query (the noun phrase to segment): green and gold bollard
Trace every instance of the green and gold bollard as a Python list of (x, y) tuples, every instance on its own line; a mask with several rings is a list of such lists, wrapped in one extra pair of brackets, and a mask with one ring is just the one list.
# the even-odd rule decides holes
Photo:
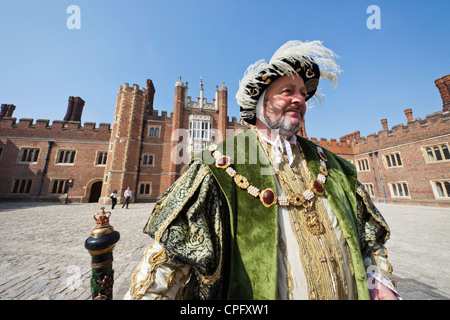
[(91, 237), (85, 240), (85, 247), (91, 255), (91, 266), (92, 270), (91, 283), (91, 292), (93, 300), (113, 300), (114, 271), (112, 267), (113, 257), (113, 250), (116, 244), (120, 240), (120, 235), (109, 223), (110, 212), (105, 212), (104, 207), (102, 207), (100, 212), (94, 214), (95, 228), (91, 233)]

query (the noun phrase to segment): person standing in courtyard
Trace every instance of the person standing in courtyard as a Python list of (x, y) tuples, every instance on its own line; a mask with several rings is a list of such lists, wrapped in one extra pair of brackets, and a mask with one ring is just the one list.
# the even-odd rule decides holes
[(115, 190), (110, 194), (110, 198), (112, 202), (112, 203), (111, 209), (115, 209), (114, 208), (117, 203), (117, 199), (118, 195), (117, 190)]
[(296, 134), (302, 130), (307, 104), (322, 99), (317, 87), (320, 79), (327, 79), (336, 84), (340, 68), (335, 61), (336, 55), (319, 41), (289, 41), (277, 50), (269, 62), (261, 60), (249, 67), (240, 82), (236, 97), (240, 108), (241, 120), (248, 126), (247, 130), (196, 155), (183, 175), (160, 197), (144, 228), (154, 241), (146, 250), (132, 277), (129, 289), (124, 299), (207, 299), (290, 300), (399, 299), (384, 246), (390, 235), (389, 227), (358, 179), (355, 165)]
[(122, 207), (123, 209), (125, 206), (127, 210), (128, 208), (128, 207), (130, 200), (132, 196), (132, 192), (129, 186), (125, 191), (124, 193), (125, 201)]

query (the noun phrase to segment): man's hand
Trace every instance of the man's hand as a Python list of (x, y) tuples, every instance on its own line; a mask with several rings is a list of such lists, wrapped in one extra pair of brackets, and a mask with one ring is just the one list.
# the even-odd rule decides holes
[(394, 292), (384, 285), (378, 281), (372, 278), (372, 280), (374, 284), (374, 288), (370, 289), (369, 290), (371, 300), (398, 300), (398, 299)]

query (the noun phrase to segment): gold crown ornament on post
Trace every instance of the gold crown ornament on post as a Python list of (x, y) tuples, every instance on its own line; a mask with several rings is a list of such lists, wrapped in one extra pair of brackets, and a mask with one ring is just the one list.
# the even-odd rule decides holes
[(112, 267), (113, 257), (113, 250), (120, 237), (119, 232), (114, 230), (113, 226), (109, 225), (110, 212), (105, 212), (105, 208), (103, 206), (100, 212), (96, 213), (93, 217), (95, 221), (95, 229), (91, 232), (91, 236), (85, 241), (85, 247), (91, 255), (91, 266), (92, 270), (91, 283), (91, 292), (93, 300), (112, 300), (113, 295), (112, 295), (114, 279), (114, 271)]

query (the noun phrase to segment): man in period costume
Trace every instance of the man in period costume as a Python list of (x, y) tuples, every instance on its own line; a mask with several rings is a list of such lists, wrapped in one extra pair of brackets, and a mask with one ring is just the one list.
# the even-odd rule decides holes
[(306, 139), (296, 135), (302, 128), (307, 102), (321, 100), (317, 89), (320, 79), (327, 79), (336, 84), (340, 69), (335, 60), (335, 54), (317, 41), (307, 42), (289, 41), (275, 53), (269, 62), (259, 61), (248, 68), (240, 84), (236, 97), (241, 109), (241, 119), (250, 129), (196, 155), (183, 175), (160, 197), (144, 229), (154, 240), (145, 253), (133, 276), (126, 299), (303, 299), (396, 299), (398, 295), (395, 289), (384, 243), (389, 237), (390, 231), (385, 221), (358, 180), (354, 165)]

